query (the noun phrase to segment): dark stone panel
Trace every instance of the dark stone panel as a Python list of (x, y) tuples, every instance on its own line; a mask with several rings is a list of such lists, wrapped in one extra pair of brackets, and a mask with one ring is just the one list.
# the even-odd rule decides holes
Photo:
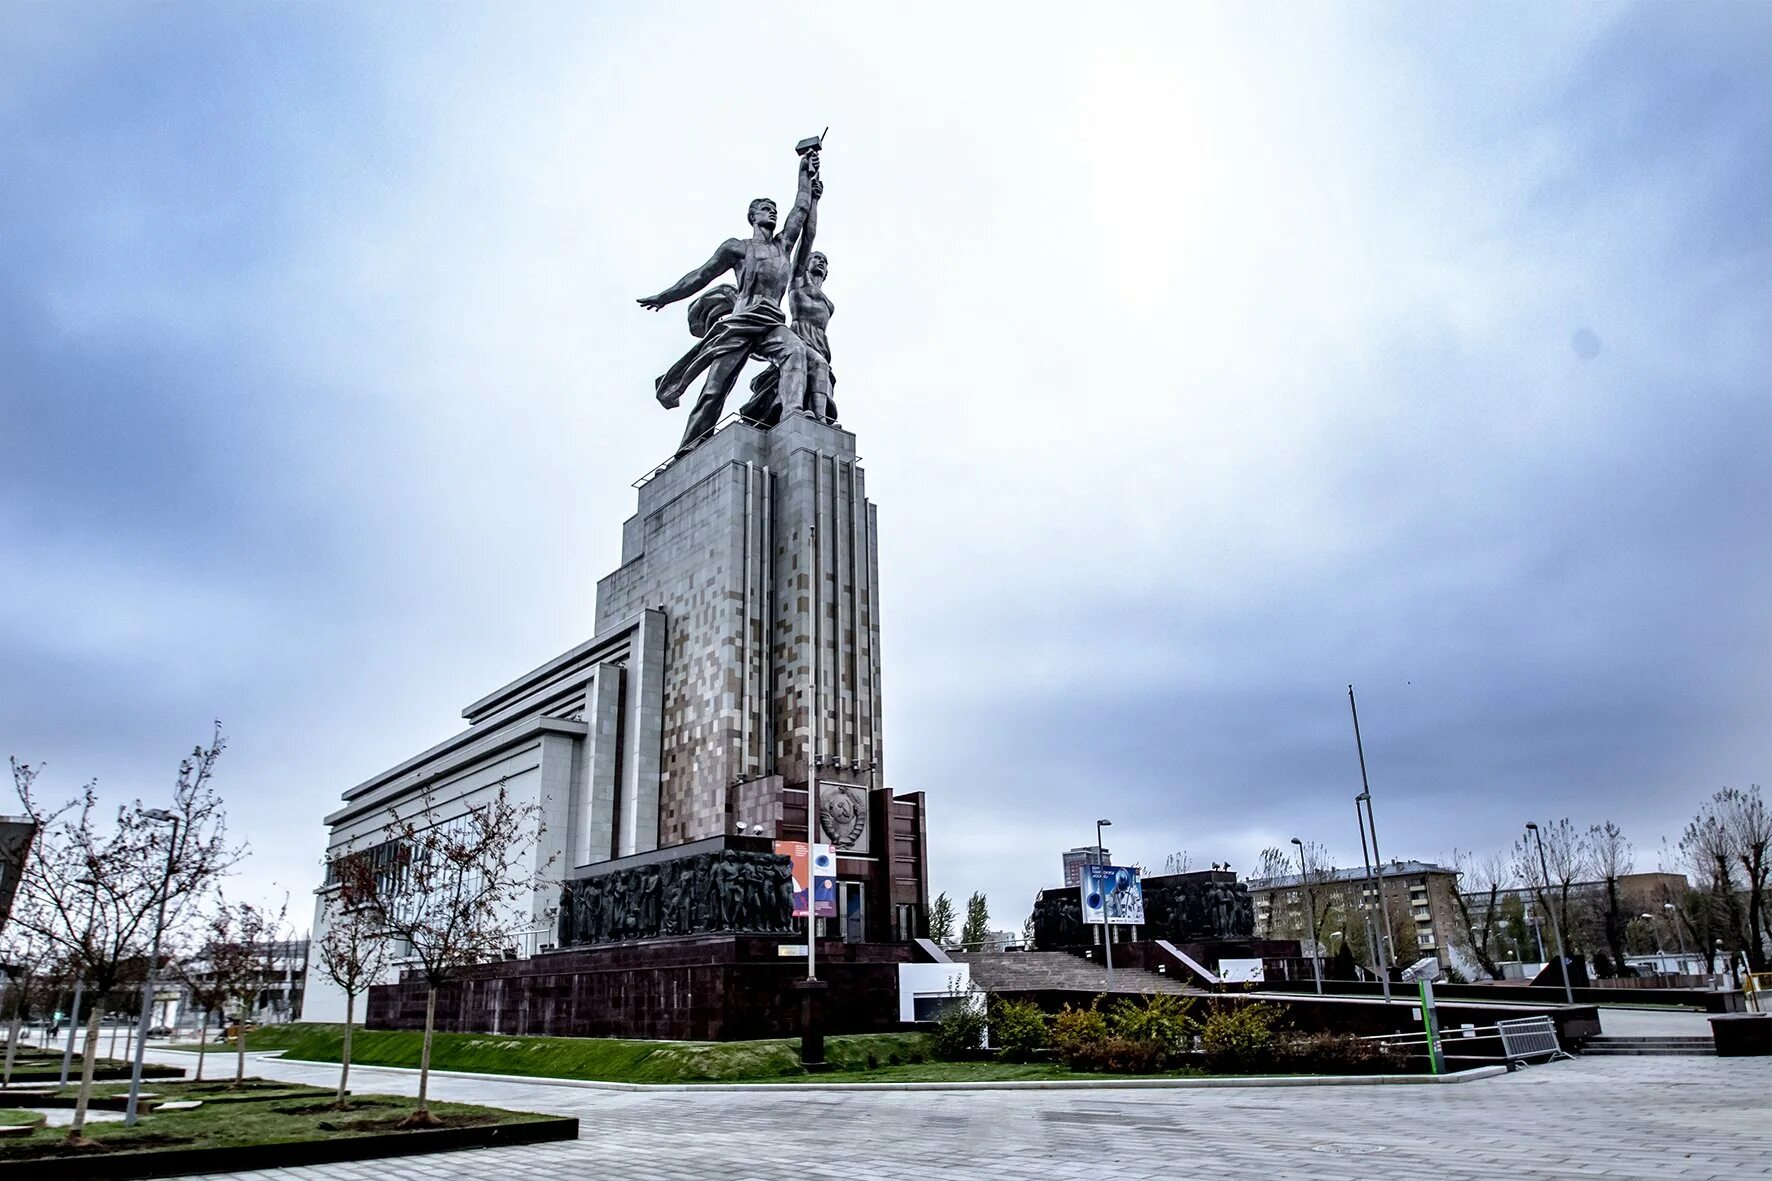
[[(792, 985), (805, 976), (805, 959), (778, 955), (781, 939), (734, 936), (653, 940), (555, 952), (527, 959), (473, 966), (437, 992), (437, 1028), (444, 1031), (546, 1036), (606, 1036), (693, 1040), (728, 1040), (796, 1036), (800, 1031), (800, 999)], [(897, 963), (910, 961), (914, 948), (901, 944), (851, 944), (819, 942), (818, 976), (829, 982), (825, 1033), (889, 1032), (898, 1028)], [(427, 995), (422, 977), (410, 972), (399, 983), (370, 989), (367, 1019), (372, 1028), (422, 1029)]]

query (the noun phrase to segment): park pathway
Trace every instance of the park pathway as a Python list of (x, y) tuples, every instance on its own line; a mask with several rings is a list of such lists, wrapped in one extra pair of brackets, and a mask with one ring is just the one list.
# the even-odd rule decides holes
[[(750, 1181), (934, 1181), (947, 1178), (1042, 1179), (1305, 1178), (1316, 1181), (1393, 1176), (1479, 1181), (1497, 1178), (1772, 1178), (1772, 1059), (1589, 1058), (1453, 1086), (1360, 1086), (1153, 1091), (822, 1092), (783, 1086), (750, 1092), (610, 1091), (504, 1080), (433, 1077), (433, 1093), (439, 1098), (579, 1116), (579, 1141), (230, 1175), (228, 1181), (635, 1181), (645, 1178)], [(327, 1085), (337, 1069), (254, 1056), (250, 1068), (261, 1076)], [(354, 1067), (355, 1090), (413, 1093), (417, 1077), (407, 1072)], [(155, 1053), (159, 1060), (188, 1063), (190, 1055)]]

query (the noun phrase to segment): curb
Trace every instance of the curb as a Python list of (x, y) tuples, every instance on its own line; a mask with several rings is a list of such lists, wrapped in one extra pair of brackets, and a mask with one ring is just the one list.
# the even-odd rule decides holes
[[(1446, 1075), (1261, 1076), (1250, 1077), (948, 1082), (760, 1083), (698, 1083), (652, 1084), (454, 1071), (431, 1069), (432, 1077), (627, 1092), (806, 1092), (1082, 1090), (1170, 1090), (1332, 1086), (1406, 1086), (1462, 1084), (1507, 1074), (1506, 1066), (1492, 1065)], [(283, 1051), (268, 1051), (256, 1055), (302, 1065), (335, 1067), (340, 1064), (286, 1058)], [(353, 1071), (381, 1071), (417, 1075), (418, 1069), (353, 1063)]]

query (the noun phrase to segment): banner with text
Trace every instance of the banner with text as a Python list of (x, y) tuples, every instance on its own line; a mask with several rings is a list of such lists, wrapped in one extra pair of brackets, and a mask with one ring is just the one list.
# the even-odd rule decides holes
[(1144, 923), (1144, 905), (1138, 872), (1135, 868), (1098, 865), (1081, 866), (1079, 887), (1083, 922), (1092, 924), (1133, 925)]

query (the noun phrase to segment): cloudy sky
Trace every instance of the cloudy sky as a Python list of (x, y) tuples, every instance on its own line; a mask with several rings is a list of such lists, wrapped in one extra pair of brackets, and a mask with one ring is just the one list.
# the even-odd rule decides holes
[(1344, 686), (1356, 683), (1386, 854), (1428, 857), (1507, 844), (1528, 818), (1620, 822), (1646, 867), (1708, 792), (1772, 776), (1772, 8), (1762, 5), (1039, 7), (1027, 5), (10, 5), (0, 19), (0, 743), (70, 791), (86, 780), (152, 801), (217, 716), (231, 738), (222, 783), (255, 854), (242, 892), (313, 885), (325, 814), (344, 788), (455, 731), (463, 704), (591, 634), (595, 579), (615, 566), (632, 480), (672, 450), (683, 421), (655, 405), (650, 382), (684, 343), (682, 317), (634, 306), (739, 231), (751, 196), (791, 196), (794, 140), (830, 125), (819, 241), (831, 256), (836, 366), (881, 517), (888, 769), (895, 787), (928, 792), (936, 890), (987, 890), (1005, 927), (1104, 815), (1120, 860), (1253, 863), (1295, 833), (1358, 861), (1350, 801), (1359, 784)]

